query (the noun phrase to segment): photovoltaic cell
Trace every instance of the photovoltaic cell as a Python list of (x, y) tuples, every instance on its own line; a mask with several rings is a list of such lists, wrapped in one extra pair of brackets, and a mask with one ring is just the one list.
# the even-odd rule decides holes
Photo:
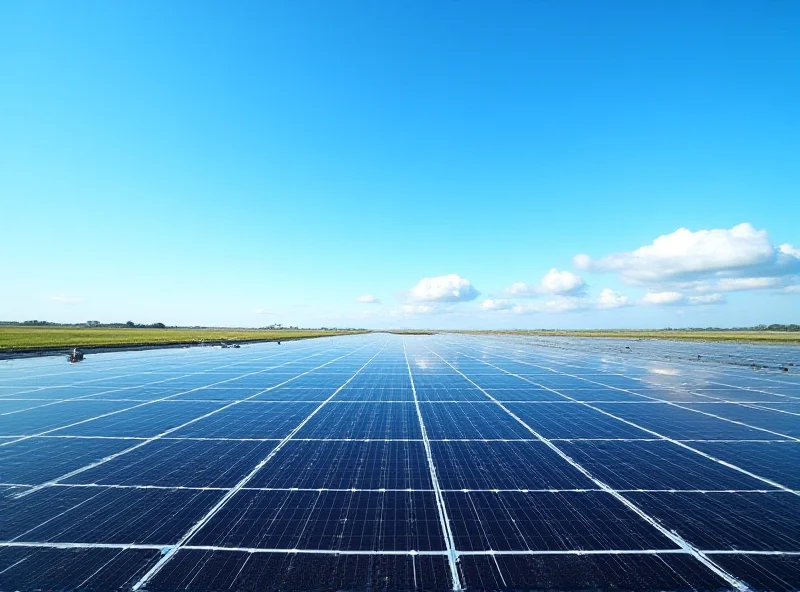
[(440, 484), (443, 489), (576, 489), (595, 487), (593, 482), (565, 461), (543, 443), (535, 441), (489, 442), (459, 441), (431, 442), (434, 464), (437, 469)]
[(430, 439), (469, 439), (473, 440), (488, 439), (535, 439), (532, 434), (498, 406), (487, 399), (485, 402), (427, 404), (421, 405), (422, 415)]
[(445, 497), (452, 524), (456, 547), (466, 551), (504, 550), (509, 551), (543, 550), (654, 549), (671, 549), (674, 545), (633, 512), (607, 493), (591, 492), (574, 493), (470, 492), (448, 492)]
[(558, 447), (598, 478), (615, 489), (663, 489), (708, 490), (745, 489), (758, 490), (772, 487), (743, 473), (736, 472), (721, 464), (666, 441), (584, 441), (559, 443)]
[(276, 549), (404, 551), (413, 550), (422, 551), (441, 550), (445, 549), (433, 493), (427, 492), (269, 491), (247, 490), (239, 492), (191, 541), (191, 545), (208, 546), (251, 547), (267, 549)]
[(0, 483), (16, 483), (30, 485), (38, 485), (125, 449), (136, 443), (129, 440), (103, 439), (30, 438), (5, 446), (0, 446)]
[(32, 548), (0, 548), (0, 590), (79, 590), (89, 592), (107, 592), (111, 590), (124, 590), (132, 585), (160, 558), (158, 550), (86, 548), (80, 549)]
[(249, 487), (289, 488), (374, 489), (433, 489), (423, 443), (418, 441), (291, 441), (248, 483)]
[(800, 555), (774, 556), (766, 555), (737, 554), (733, 555), (712, 555), (714, 560), (729, 572), (746, 582), (751, 590), (779, 592), (791, 592), (800, 589)]
[(511, 403), (505, 406), (534, 430), (546, 438), (552, 439), (569, 438), (587, 438), (591, 439), (602, 438), (647, 438), (652, 436), (641, 430), (580, 404), (560, 402), (562, 403), (545, 403), (534, 405)]
[(312, 438), (393, 439), (413, 438), (418, 439), (422, 437), (415, 409), (413, 403), (354, 403), (350, 404), (327, 405), (316, 414), (297, 434), (297, 438)]
[(118, 485), (152, 485), (164, 487), (232, 487), (250, 472), (252, 468), (268, 455), (277, 442), (210, 440), (205, 441), (164, 439), (157, 441), (64, 480), (64, 483)]
[(692, 557), (681, 555), (569, 555), (547, 556), (538, 555), (492, 556), (461, 556), (460, 568), (470, 589), (481, 590), (517, 589), (534, 590), (635, 590), (639, 591), (674, 590), (725, 590), (729, 588), (723, 580), (705, 568)]
[(788, 551), (797, 550), (800, 545), (800, 496), (780, 491), (767, 493), (634, 493), (626, 494), (645, 511), (656, 518), (669, 529), (674, 529), (699, 548), (718, 550)]
[(51, 487), (18, 499), (6, 500), (0, 509), (0, 540), (28, 541), (133, 544), (148, 544), (165, 545), (172, 544), (221, 497), (220, 491), (187, 490)]
[(147, 588), (153, 592), (172, 592), (178, 590), (191, 590), (201, 592), (216, 592), (220, 590), (235, 590), (239, 592), (274, 592), (290, 590), (447, 590), (452, 588), (448, 575), (446, 558), (442, 556), (300, 554), (224, 552), (189, 550), (179, 552), (174, 560), (161, 571)]
[(264, 403), (254, 404), (244, 403), (230, 407), (208, 417), (181, 428), (170, 434), (175, 437), (187, 437), (253, 439), (280, 439), (286, 437), (294, 427), (319, 405), (314, 403)]

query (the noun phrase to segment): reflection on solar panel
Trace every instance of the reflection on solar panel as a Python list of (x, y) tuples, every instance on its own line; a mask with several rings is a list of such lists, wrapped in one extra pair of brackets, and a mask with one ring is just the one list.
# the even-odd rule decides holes
[(800, 366), (798, 350), (786, 347), (456, 336), (404, 336), (376, 334), (222, 350), (208, 348), (103, 354), (69, 366), (56, 359), (19, 360), (0, 369), (0, 590), (292, 590), (307, 589), (438, 590), (481, 589), (800, 590), (800, 376), (754, 368), (741, 360), (760, 360), (757, 366)]

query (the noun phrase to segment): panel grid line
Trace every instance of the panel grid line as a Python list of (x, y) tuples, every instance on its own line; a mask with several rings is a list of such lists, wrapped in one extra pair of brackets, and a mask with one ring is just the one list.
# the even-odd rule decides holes
[(251, 481), (255, 476), (292, 438), (299, 431), (334, 397), (366, 367), (369, 363), (383, 351), (385, 345), (375, 354), (349, 378), (327, 399), (321, 403), (283, 439), (279, 443), (279, 444), (242, 479), (221, 498), (201, 519), (196, 522), (162, 558), (135, 583), (132, 589), (134, 592), (140, 589), (158, 573), (192, 537), (216, 515), (233, 497), (239, 491)]
[[(666, 441), (677, 445), (683, 448), (736, 471), (761, 481), (784, 491), (797, 494), (794, 490), (771, 479), (766, 478), (690, 446), (678, 440), (669, 437), (631, 421), (620, 417), (591, 404), (576, 400), (554, 389), (531, 380), (524, 376), (513, 373), (484, 360), (479, 360), (484, 364), (495, 368), (509, 375), (564, 397), (609, 417), (656, 436)], [(461, 354), (468, 358), (477, 360), (479, 359)]]
[(500, 402), (495, 400), (492, 396), (439, 354), (427, 348), (435, 355), (482, 392), (491, 399), (502, 409), (568, 463), (592, 481), (600, 488), (606, 491), (652, 526), (664, 536), (693, 556), (710, 570), (738, 590), (745, 591), (749, 589), (747, 585), (717, 564), (677, 533), (664, 528), (657, 520), (649, 515), (627, 498), (590, 473), (590, 472), (564, 452), (557, 446), (537, 432)]
[[(111, 461), (158, 440), (188, 426), (232, 407), (245, 401), (235, 401), (229, 404), (204, 414), (160, 433), (123, 450), (100, 459), (36, 486), (26, 491), (14, 495), (18, 498), (26, 496), (58, 483), (63, 480), (70, 478)], [(278, 385), (270, 387), (250, 396), (254, 397), (279, 387), (286, 383), (311, 373), (320, 368), (346, 357), (359, 350), (357, 349), (289, 379)]]
[(439, 518), (446, 545), (450, 574), (453, 590), (464, 590), (457, 567), (458, 559), (444, 499), (438, 480), (429, 440), (419, 404), (416, 388), (405, 345), (405, 341), (403, 337), (403, 352), (412, 389), (417, 416), (419, 423), (428, 464), (429, 471), (435, 494)]

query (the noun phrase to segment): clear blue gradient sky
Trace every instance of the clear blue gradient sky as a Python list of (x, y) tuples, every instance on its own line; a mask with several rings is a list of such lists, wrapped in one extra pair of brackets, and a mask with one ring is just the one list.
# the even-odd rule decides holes
[(797, 322), (800, 300), (800, 3), (789, 0), (515, 1), (37, 2), (0, 3), (0, 318), (4, 320), (126, 321), (249, 326), (273, 324), (429, 327), (653, 327)]

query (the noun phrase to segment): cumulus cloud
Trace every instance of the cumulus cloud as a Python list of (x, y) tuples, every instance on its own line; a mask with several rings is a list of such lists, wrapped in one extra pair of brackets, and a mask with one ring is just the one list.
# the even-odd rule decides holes
[(581, 277), (569, 271), (560, 271), (555, 268), (551, 268), (543, 277), (537, 285), (530, 285), (523, 282), (516, 282), (509, 287), (506, 291), (509, 295), (520, 297), (536, 297), (544, 295), (575, 296), (584, 293), (586, 289), (586, 285)]
[(728, 229), (717, 229), (693, 231), (683, 228), (657, 238), (650, 244), (629, 252), (618, 253), (599, 258), (593, 258), (585, 254), (578, 255), (572, 260), (575, 266), (583, 271), (615, 273), (628, 283), (663, 287), (672, 286), (709, 291), (764, 288), (795, 283), (800, 272), (800, 251), (789, 244), (774, 246), (765, 230), (758, 230), (746, 222)]
[(363, 304), (380, 304), (381, 301), (376, 297), (372, 295), (361, 295), (356, 300), (357, 302)]
[(787, 255), (800, 259), (800, 249), (796, 249), (790, 244), (787, 243), (780, 246), (779, 250), (782, 254)]
[(471, 301), (478, 297), (479, 293), (470, 282), (470, 281), (455, 274), (429, 278), (424, 278), (409, 291), (409, 300), (420, 302), (450, 302), (450, 303)]
[(629, 298), (609, 288), (605, 288), (599, 295), (596, 303), (598, 308), (603, 309), (612, 309), (624, 307), (632, 305), (632, 303)]
[(562, 271), (552, 268), (548, 272), (542, 279), (540, 285), (542, 290), (551, 294), (563, 295), (576, 294), (585, 291), (585, 284), (582, 278), (569, 271)]
[(62, 304), (71, 305), (79, 304), (84, 302), (84, 299), (79, 297), (73, 297), (61, 295), (53, 295), (48, 298), (50, 301)]

